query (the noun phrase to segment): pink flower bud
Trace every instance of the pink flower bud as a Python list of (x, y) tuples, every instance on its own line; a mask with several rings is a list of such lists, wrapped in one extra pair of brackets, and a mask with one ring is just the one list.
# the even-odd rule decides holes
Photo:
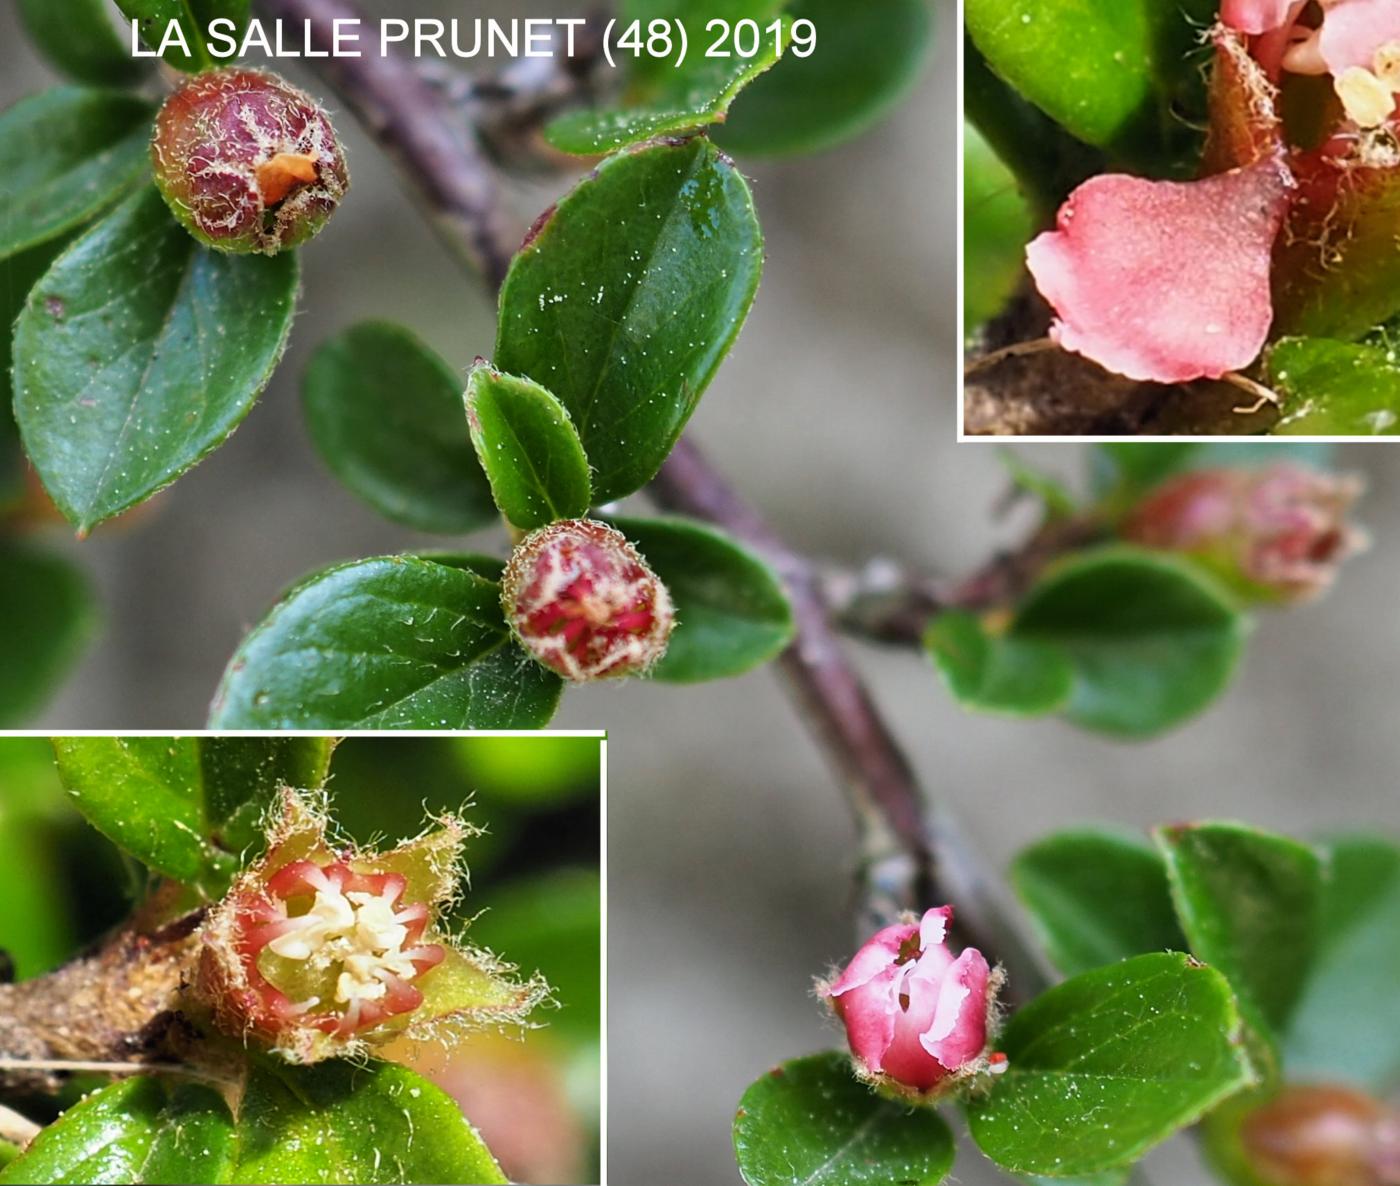
[(331, 215), (350, 185), (343, 151), (325, 111), (308, 95), (268, 72), (230, 67), (194, 75), (166, 100), (157, 118), (152, 150), (156, 183), (178, 221), (202, 243), (226, 252), (274, 254), (314, 237)]
[(605, 524), (587, 519), (556, 522), (527, 536), (515, 550), (502, 579), (502, 598), (507, 617), (523, 645), (535, 659), (566, 679), (577, 682), (644, 674), (664, 655), (675, 620), (670, 594), (623, 534)]
[(1005, 1057), (986, 1053), (999, 980), (979, 951), (970, 947), (955, 957), (945, 943), (952, 907), (927, 910), (921, 921), (909, 914), (897, 925), (884, 928), (868, 941), (836, 979), (818, 989), (845, 1027), (857, 1072), (875, 1087), (908, 1098), (932, 1098), (975, 1076), (1005, 1070)]
[(1246, 1117), (1240, 1128), (1240, 1148), (1248, 1170), (1273, 1186), (1383, 1186), (1400, 1181), (1400, 1116), (1377, 1100), (1354, 1089), (1338, 1086), (1291, 1086)]
[(1299, 602), (1319, 595), (1331, 585), (1342, 562), (1366, 546), (1365, 534), (1345, 521), (1345, 515), (1362, 490), (1361, 482), (1353, 475), (1334, 475), (1282, 462), (1262, 469), (1224, 469), (1189, 473), (1165, 483), (1133, 510), (1121, 527), (1123, 538), (1146, 547), (1186, 553), (1197, 557), (1245, 596), (1258, 601)]

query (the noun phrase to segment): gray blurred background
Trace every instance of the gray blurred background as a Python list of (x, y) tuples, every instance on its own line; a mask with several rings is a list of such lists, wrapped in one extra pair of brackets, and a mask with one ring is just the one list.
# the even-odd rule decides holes
[[(839, 795), (769, 672), (691, 690), (638, 684), (569, 694), (557, 724), (610, 729), (610, 1160), (614, 1186), (733, 1186), (729, 1122), (741, 1090), (771, 1064), (835, 1042), (809, 992), (812, 977), (852, 951), (848, 918), (851, 829)], [(768, 272), (748, 327), (694, 420), (695, 435), (790, 540), (813, 553), (852, 565), (884, 553), (943, 574), (967, 570), (1026, 527), (1016, 518), (992, 526), (991, 509), (1006, 485), (991, 445), (956, 445), (955, 25), (950, 3), (939, 0), (936, 50), (922, 86), (898, 115), (854, 144), (816, 158), (749, 165), (769, 244)], [(311, 350), (326, 336), (363, 316), (402, 319), (462, 370), (491, 344), (493, 307), (455, 268), (403, 199), (390, 169), (346, 118), (356, 188), (330, 229), (304, 252), (305, 293), (290, 352), (261, 402), (234, 439), (160, 498), (156, 514), (66, 546), (95, 575), (106, 611), (105, 633), (37, 724), (42, 728), (196, 728), (236, 642), (289, 582), (332, 561), (435, 544), (383, 522), (330, 479), (311, 448), (299, 411), (297, 381)], [(1000, 868), (1023, 843), (1074, 820), (1109, 819), (1138, 824), (1192, 816), (1242, 817), (1283, 830), (1400, 825), (1394, 777), (1400, 742), (1395, 723), (1400, 671), (1399, 455), (1380, 446), (1351, 448), (1344, 458), (1372, 482), (1363, 513), (1377, 542), (1322, 605), (1263, 619), (1239, 681), (1218, 709), (1152, 745), (1109, 745), (1055, 722), (1014, 724), (963, 715), (917, 655), (858, 648), (857, 657), (931, 791), (954, 803), (988, 860)], [(51, 81), (21, 41), (10, 5), (0, 5), (0, 105)], [(1207, 1180), (1181, 1145), (1156, 1157), (1158, 1185), (1199, 1186)], [(1067, 475), (1083, 467), (1083, 446), (1042, 446), (1025, 452)], [(969, 1186), (1003, 1181), (968, 1153), (954, 1175)], [(551, 195), (516, 191), (522, 228)], [(414, 0), (415, 15), (448, 14), (465, 6)], [(532, 15), (560, 15), (568, 4), (521, 4)], [(510, 8), (473, 4), (471, 15)]]

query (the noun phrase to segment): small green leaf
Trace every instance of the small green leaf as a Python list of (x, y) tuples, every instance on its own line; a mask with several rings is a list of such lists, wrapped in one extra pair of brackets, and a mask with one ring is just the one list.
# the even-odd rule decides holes
[(1032, 717), (1058, 711), (1068, 703), (1074, 688), (1074, 667), (1057, 647), (988, 632), (975, 614), (958, 611), (943, 612), (930, 623), (923, 638), (925, 646), (954, 698), (970, 710), (1014, 717)]
[(113, 10), (106, 0), (19, 0), (20, 16), (29, 37), (51, 63), (78, 81), (94, 85), (130, 85), (140, 82), (146, 75), (146, 63), (133, 59), (127, 42), (119, 35), (113, 21)]
[(26, 449), (55, 504), (81, 532), (141, 502), (177, 478), (225, 440), (248, 413), (279, 360), (290, 330), (297, 288), (296, 257), (227, 256), (201, 247), (172, 220), (153, 186), (133, 196), (66, 250), (32, 290), (15, 337), (15, 408)]
[(1140, 954), (1165, 951), (1188, 951), (1189, 946), (1176, 919), (1163, 858), (1149, 843), (1135, 833), (1096, 827), (1059, 832), (1020, 852), (1011, 869), (1013, 883), (1055, 965), (1069, 977)]
[(529, 379), (503, 374), (481, 363), (471, 373), (465, 398), (467, 421), (478, 458), (489, 479), (496, 503), (511, 524), (528, 531), (560, 520), (584, 517), (591, 505), (591, 484), (588, 460), (565, 407), (553, 395)]
[(747, 185), (731, 164), (705, 139), (656, 145), (610, 158), (561, 202), (515, 259), (502, 292), (495, 365), (507, 373), (527, 376), (553, 393), (568, 410), (593, 470), (594, 504), (610, 502), (634, 492), (655, 476), (738, 334), (755, 295), (762, 264), (762, 239)]
[(1234, 672), (1248, 624), (1223, 589), (1186, 560), (1124, 547), (1087, 551), (1051, 570), (1030, 593), (1016, 614), (1011, 637), (1060, 647), (1075, 668), (1075, 688), (1065, 714), (1079, 725), (1108, 733), (1136, 737), (1149, 736), (1179, 723), (1200, 711), (1222, 691)]
[(794, 1060), (776, 1067), (745, 1090), (733, 1126), (734, 1147), (744, 1182), (752, 1186), (936, 1186), (946, 1178), (954, 1161), (953, 1137), (946, 1123), (932, 1110), (915, 1110), (883, 1099), (853, 1077), (848, 1057), (834, 1052)]
[(87, 582), (80, 572), (62, 558), (16, 543), (0, 543), (0, 621), (5, 622), (6, 638), (4, 661), (0, 666), (0, 724), (16, 725), (40, 708), (58, 682), (75, 661), (95, 630), (96, 614)]
[(689, 520), (617, 518), (612, 521), (631, 540), (671, 593), (678, 621), (665, 656), (652, 673), (657, 680), (686, 683), (735, 677), (772, 660), (791, 642), (795, 629), (790, 605), (778, 576), (759, 558), (720, 531)]
[(793, 0), (786, 11), (792, 21), (809, 20), (816, 29), (816, 47), (809, 57), (798, 57), (792, 45), (775, 68), (746, 87), (715, 137), (727, 151), (750, 155), (775, 155), (818, 151), (838, 144), (870, 128), (912, 89), (926, 56), (932, 25), (927, 0), (865, 0), (857, 5), (845, 0)]
[(1206, 823), (1159, 829), (1155, 836), (1165, 859), (1177, 913), (1195, 954), (1225, 974), (1238, 993), (1245, 1018), (1265, 1037), (1282, 1033), (1300, 996), (1304, 979), (1314, 960), (1319, 935), (1322, 863), (1317, 851), (1296, 841), (1239, 824)]
[(1343, 837), (1326, 844), (1327, 875), (1323, 883), (1316, 951), (1285, 1037), (1284, 1068), (1292, 1078), (1305, 1080), (1354, 1082), (1383, 1096), (1400, 1084), (1400, 940), (1400, 847), (1378, 837)]
[(4, 178), (5, 216), (0, 222), (0, 258), (50, 240), (87, 222), (132, 187), (148, 172), (148, 153), (153, 107), (142, 99), (116, 92), (61, 86), (23, 100), (0, 115), (0, 178)]
[(117, 4), (128, 19), (138, 21), (141, 38), (149, 49), (158, 51), (164, 40), (171, 22), (177, 22), (188, 53), (173, 43), (164, 53), (164, 60), (175, 68), (192, 73), (221, 64), (212, 57), (206, 34), (212, 21), (216, 19), (228, 19), (234, 22), (234, 37), (239, 39), (248, 22), (250, 0), (117, 0)]
[(1400, 434), (1400, 369), (1393, 350), (1383, 346), (1364, 345), (1313, 338), (1288, 338), (1277, 343), (1268, 353), (1268, 379), (1282, 397), (1281, 418), (1271, 432), (1281, 435), (1376, 436)]
[(260, 821), (282, 786), (316, 789), (325, 783), (331, 744), (323, 738), (74, 737), (54, 739), (60, 774), (77, 807), (108, 838), (154, 870), (213, 895), (221, 891), (244, 858), (261, 844)]
[(1058, 1177), (1093, 1174), (1125, 1166), (1253, 1080), (1242, 1045), (1240, 1016), (1226, 978), (1181, 954), (1152, 954), (1086, 973), (1049, 990), (1014, 1015), (998, 1043), (1010, 1061), (986, 1097), (969, 1104), (970, 1133), (988, 1157), (1012, 1172)]
[(498, 514), (469, 437), (461, 406), (463, 382), (452, 368), (404, 327), (382, 322), (362, 322), (323, 343), (307, 367), (302, 386), (304, 413), (315, 445), (328, 466), (347, 487), (388, 518), (418, 531), (464, 535), (498, 521)]
[(964, 153), (964, 332), (969, 333), (1003, 311), (1025, 276), (1024, 250), (1034, 228), (1030, 207), (1018, 188), (1016, 178), (971, 124), (965, 124)]
[(997, 456), (1009, 474), (1016, 493), (1034, 499), (1040, 503), (1045, 516), (1049, 518), (1063, 518), (1071, 516), (1078, 510), (1078, 502), (1069, 488), (1060, 479), (1026, 460), (1022, 455), (1008, 447), (997, 450)]
[[(649, 51), (631, 58), (632, 51), (616, 48), (613, 55), (628, 66), (630, 79), (624, 107), (570, 112), (546, 127), (546, 138), (563, 151), (585, 155), (605, 153), (647, 140), (689, 132), (723, 120), (739, 91), (778, 61), (788, 22), (781, 19), (785, 0), (707, 0), (703, 5), (691, 0), (626, 0), (617, 28), (616, 42), (633, 21), (641, 21), (644, 44), (653, 21), (668, 21), (675, 51), (654, 56)], [(727, 56), (710, 55), (706, 49), (716, 42), (719, 28), (707, 31), (715, 21), (725, 21), (731, 29), (741, 20), (758, 23), (760, 39), (752, 57), (741, 56), (730, 39)], [(680, 40), (675, 21), (683, 22), (687, 44), (684, 62), (680, 62)], [(783, 28), (775, 35), (771, 28), (776, 20)]]
[(360, 727), (444, 729), (535, 728), (547, 724), (557, 705), (563, 682), (527, 655), (512, 638), (501, 607), (499, 585), (446, 559), (393, 556), (353, 562), (318, 572), (288, 592), (242, 643), (227, 669), (211, 714), (211, 727), (275, 729)]

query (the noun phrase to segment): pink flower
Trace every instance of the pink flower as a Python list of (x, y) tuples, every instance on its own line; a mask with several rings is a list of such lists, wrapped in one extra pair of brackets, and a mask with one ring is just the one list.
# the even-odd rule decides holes
[(1253, 35), (1268, 33), (1292, 21), (1305, 5), (1306, 0), (1224, 0), (1220, 14), (1222, 22), (1231, 28)]
[(1270, 273), (1272, 247), (1287, 210), (1292, 180), (1283, 164), (1269, 157), (1247, 167), (1190, 183), (1152, 181), (1121, 175), (1101, 175), (1080, 186), (1060, 209), (1057, 229), (1042, 234), (1027, 247), (1027, 262), (1034, 282), (1058, 315), (1050, 334), (1063, 348), (1079, 353), (1116, 373), (1138, 380), (1173, 383), (1220, 376), (1252, 364), (1265, 343), (1272, 320)]
[(980, 951), (970, 948), (955, 957), (944, 942), (952, 917), (951, 906), (928, 910), (918, 923), (911, 914), (902, 923), (882, 929), (862, 947), (843, 972), (820, 991), (843, 1023), (859, 1074), (873, 1083), (904, 1095), (927, 1096), (954, 1079), (961, 1080), (977, 1072), (1003, 1068), (1006, 1062), (984, 1057), (997, 980)]

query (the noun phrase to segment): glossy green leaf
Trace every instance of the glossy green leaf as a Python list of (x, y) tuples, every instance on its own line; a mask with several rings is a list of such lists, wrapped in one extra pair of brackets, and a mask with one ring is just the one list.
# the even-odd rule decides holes
[(1288, 338), (1275, 345), (1268, 354), (1268, 380), (1281, 397), (1281, 417), (1271, 432), (1281, 435), (1374, 436), (1400, 434), (1400, 370), (1394, 350), (1384, 347), (1310, 338)]
[(1020, 852), (1011, 868), (1012, 882), (1054, 964), (1068, 977), (1137, 955), (1165, 951), (1190, 950), (1176, 918), (1163, 858), (1145, 839), (1134, 833), (1103, 828), (1085, 828), (1056, 833)]
[(0, 666), (0, 725), (18, 725), (43, 705), (55, 686), (74, 663), (94, 631), (97, 617), (88, 582), (69, 561), (23, 544), (0, 542), (0, 621), (5, 622), (6, 638), (4, 661)]
[(946, 1178), (954, 1161), (953, 1139), (947, 1124), (932, 1110), (917, 1110), (883, 1099), (853, 1077), (848, 1057), (832, 1052), (794, 1060), (774, 1068), (744, 1091), (734, 1123), (733, 1140), (740, 1171), (748, 1186), (920, 1186), (936, 1186)]
[(488, 478), (497, 505), (511, 524), (527, 531), (564, 519), (585, 517), (592, 501), (589, 463), (566, 409), (553, 395), (529, 379), (503, 374), (481, 363), (472, 370), (466, 393), (466, 417), (477, 455)]
[(416, 530), (449, 534), (467, 534), (499, 520), (488, 483), (472, 447), (462, 409), (463, 381), (452, 368), (405, 328), (385, 322), (361, 322), (322, 344), (308, 365), (302, 385), (303, 406), (312, 438), (325, 463), (349, 489), (390, 519)]
[[(775, 34), (769, 27), (782, 19), (784, 0), (625, 0), (614, 38), (615, 46), (633, 20), (642, 22), (644, 43), (654, 21), (668, 21), (675, 51), (634, 56), (631, 49), (614, 48), (614, 58), (628, 69), (629, 85), (620, 107), (570, 112), (547, 126), (546, 137), (563, 151), (587, 155), (607, 152), (644, 141), (691, 131), (723, 120), (739, 91), (774, 64), (786, 39), (785, 28)], [(720, 19), (732, 27), (742, 19), (759, 23), (761, 38), (752, 57), (740, 56), (731, 40), (718, 49), (729, 49), (727, 57), (706, 52), (717, 40), (719, 29), (707, 32), (708, 25)], [(675, 21), (683, 22), (687, 46), (683, 63)]]
[(153, 186), (132, 197), (65, 251), (34, 288), (19, 322), (15, 340), (15, 408), (26, 451), (58, 508), (82, 532), (153, 495), (222, 443), (249, 411), (280, 358), (293, 320), (298, 275), (295, 257), (228, 256), (201, 247), (173, 221)]
[(1284, 1068), (1291, 1077), (1302, 1080), (1352, 1082), (1381, 1094), (1393, 1091), (1400, 1081), (1400, 938), (1400, 848), (1382, 838), (1358, 836), (1340, 838), (1326, 845), (1327, 875), (1323, 881), (1316, 950), (1284, 1040)]
[(675, 605), (677, 622), (666, 655), (651, 673), (657, 680), (686, 683), (735, 677), (772, 660), (791, 642), (795, 629), (790, 605), (779, 578), (765, 562), (719, 530), (688, 520), (675, 518), (655, 519), (618, 518), (612, 521), (632, 541), (668, 589)]
[(699, 139), (682, 144), (660, 144), (611, 158), (561, 202), (516, 257), (501, 294), (499, 333), (494, 364), (507, 373), (527, 376), (548, 389), (567, 408), (593, 469), (593, 500), (600, 505), (636, 491), (656, 474), (739, 332), (755, 294), (762, 265), (762, 239), (748, 186), (710, 142)]
[(249, 17), (250, 0), (117, 0), (117, 5), (128, 19), (138, 21), (142, 41), (150, 50), (158, 50), (164, 41), (171, 22), (178, 22), (185, 50), (172, 43), (163, 54), (165, 62), (178, 69), (193, 72), (227, 63), (227, 59), (215, 60), (211, 54), (207, 34), (211, 22), (216, 19), (233, 20), (236, 37), (240, 37)]
[(293, 588), (246, 638), (227, 669), (211, 713), (212, 728), (532, 728), (546, 725), (555, 709), (563, 686), (558, 678), (528, 657), (513, 639), (504, 618), (498, 584), (466, 568), (437, 559), (397, 556), (358, 561), (326, 569)]
[(855, 5), (847, 0), (793, 0), (786, 12), (793, 21), (809, 20), (816, 29), (816, 47), (809, 57), (798, 57), (791, 46), (778, 65), (745, 88), (715, 138), (724, 149), (743, 155), (771, 155), (819, 151), (849, 139), (873, 125), (911, 89), (926, 57), (932, 24), (928, 0), (866, 0)]
[(1232, 823), (1208, 823), (1159, 829), (1155, 836), (1166, 861), (1177, 913), (1195, 954), (1225, 974), (1239, 995), (1243, 1015), (1264, 1035), (1282, 1032), (1300, 996), (1305, 977), (1315, 956), (1319, 937), (1322, 863), (1315, 849), (1287, 838)]
[(1128, 1164), (1253, 1080), (1242, 1045), (1240, 1017), (1229, 984), (1222, 975), (1182, 954), (1151, 954), (1083, 974), (1049, 990), (1014, 1015), (997, 1044), (1008, 1056), (1008, 1067), (985, 1097), (968, 1105), (971, 1135), (990, 1158), (1012, 1172), (1060, 1177), (1098, 1173)]
[(153, 109), (145, 100), (117, 92), (61, 86), (25, 99), (0, 115), (0, 178), (4, 179), (4, 217), (0, 221), (0, 258), (47, 241), (85, 223), (114, 202), (148, 172), (148, 150)]
[(54, 66), (78, 81), (95, 85), (125, 85), (137, 83), (145, 77), (147, 64), (134, 58), (130, 52), (129, 42), (119, 34), (113, 19), (115, 12), (107, 0), (17, 0), (20, 17), (32, 42)]
[(1034, 228), (1031, 211), (1012, 174), (971, 124), (966, 124), (964, 142), (964, 330), (969, 333), (1004, 310), (1025, 275), (1024, 250)]
[(330, 753), (328, 740), (311, 738), (73, 737), (54, 739), (60, 774), (77, 807), (103, 834), (151, 868), (213, 896), (221, 891), (246, 854), (260, 843), (260, 820), (282, 786), (315, 789), (325, 782)]
[(923, 638), (925, 646), (954, 699), (971, 710), (1015, 717), (1032, 717), (1058, 711), (1068, 703), (1074, 688), (1074, 667), (1056, 646), (990, 633), (976, 614), (958, 611), (942, 612), (929, 625)]
[(1075, 686), (1065, 714), (1083, 727), (1126, 736), (1148, 736), (1178, 724), (1201, 710), (1223, 690), (1234, 670), (1248, 625), (1223, 589), (1187, 561), (1119, 546), (1088, 551), (1052, 569), (1034, 588), (1022, 604), (1010, 631), (1013, 638), (1056, 646), (1067, 655), (1075, 670)]

